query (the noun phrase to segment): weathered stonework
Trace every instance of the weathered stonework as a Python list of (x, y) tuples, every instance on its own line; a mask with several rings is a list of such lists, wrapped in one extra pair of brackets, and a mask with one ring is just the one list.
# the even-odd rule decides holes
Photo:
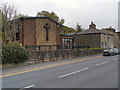
[(39, 63), (44, 62), (50, 62), (58, 60), (70, 59), (73, 58), (85, 56), (94, 55), (102, 53), (104, 51), (101, 49), (93, 49), (95, 50), (89, 49), (86, 49), (82, 50), (63, 50), (49, 51), (30, 51), (29, 57), (30, 55), (30, 60), (27, 62), (35, 62)]
[(74, 42), (75, 46), (89, 46), (93, 48), (93, 47), (97, 48), (95, 47), (101, 47), (100, 42), (100, 35), (102, 34), (85, 34), (81, 35), (77, 35), (75, 38)]
[(118, 48), (120, 52), (120, 32), (117, 32), (118, 36)]
[(76, 34), (74, 42), (75, 47), (76, 46), (81, 46), (95, 48), (99, 48), (97, 47), (102, 48), (113, 48), (113, 43), (114, 45), (113, 41), (114, 43), (113, 35), (111, 33), (107, 33), (101, 30), (97, 29), (96, 30), (96, 26), (92, 21), (90, 25), (89, 24), (89, 29), (82, 31)]
[(114, 46), (113, 39), (113, 35), (105, 34), (101, 34), (101, 41), (100, 39), (101, 43), (101, 47), (102, 47), (102, 43), (106, 44), (106, 48), (113, 48)]
[[(53, 22), (47, 19), (36, 19), (36, 45), (56, 45), (56, 23)], [(44, 27), (44, 26), (46, 23), (50, 24), (50, 29), (48, 31), (48, 41), (46, 41), (46, 31)]]
[(113, 48), (119, 48), (118, 45), (118, 35), (115, 31), (115, 29), (109, 28), (104, 28), (106, 29), (102, 29), (102, 31), (107, 33), (113, 35), (113, 41), (114, 45)]

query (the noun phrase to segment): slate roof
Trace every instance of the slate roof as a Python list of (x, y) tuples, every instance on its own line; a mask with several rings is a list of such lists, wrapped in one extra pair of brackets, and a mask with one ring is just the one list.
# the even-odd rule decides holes
[[(77, 35), (81, 35), (88, 34), (86, 35), (91, 34), (109, 34), (107, 33), (102, 31), (102, 30), (90, 28), (90, 29), (85, 30), (78, 33), (71, 33), (61, 34), (61, 36), (64, 36), (73, 37)], [(110, 33), (109, 35), (111, 35)]]
[(48, 17), (22, 17), (17, 20), (21, 20), (32, 19), (48, 19), (61, 26), (65, 26), (52, 19)]
[(72, 37), (75, 35), (75, 32), (71, 33), (61, 34), (61, 36), (65, 36)]
[(76, 35), (85, 34), (108, 34), (98, 29), (90, 28), (89, 29), (82, 31), (78, 33), (76, 33)]

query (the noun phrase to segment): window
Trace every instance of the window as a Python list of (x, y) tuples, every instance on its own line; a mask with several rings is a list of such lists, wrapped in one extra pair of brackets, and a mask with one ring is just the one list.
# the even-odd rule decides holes
[(107, 45), (105, 42), (105, 47), (106, 49)]
[(16, 41), (19, 40), (20, 40), (19, 28), (19, 24), (17, 25), (16, 36)]
[(72, 49), (72, 48), (73, 44), (72, 46), (73, 42), (72, 44), (73, 40), (68, 38), (63, 38), (62, 41), (62, 48), (65, 49)]
[(106, 48), (106, 43), (104, 42), (102, 42), (102, 48)]

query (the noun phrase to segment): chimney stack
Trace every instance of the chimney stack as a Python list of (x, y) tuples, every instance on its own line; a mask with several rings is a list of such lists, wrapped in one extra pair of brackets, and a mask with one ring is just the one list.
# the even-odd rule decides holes
[(91, 23), (89, 26), (89, 30), (91, 28), (96, 29), (96, 25), (92, 22)]

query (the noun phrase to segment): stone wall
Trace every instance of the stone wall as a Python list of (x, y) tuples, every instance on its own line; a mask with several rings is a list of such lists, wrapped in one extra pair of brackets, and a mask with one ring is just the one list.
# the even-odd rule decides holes
[(75, 38), (74, 42), (74, 46), (89, 46), (93, 48), (100, 47), (101, 47), (100, 42), (100, 34), (84, 34), (82, 35), (77, 35)]
[[(106, 48), (113, 48), (114, 44), (113, 46), (113, 39), (114, 37), (113, 36), (108, 34), (109, 35), (105, 34), (101, 34), (101, 47)], [(102, 44), (103, 44), (103, 45), (102, 46)]]
[(119, 48), (118, 45), (118, 34), (116, 32), (112, 31), (109, 29), (102, 29), (102, 31), (107, 33), (113, 35), (113, 39), (114, 47), (112, 48)]
[[(47, 19), (36, 19), (36, 45), (56, 45), (56, 23), (53, 22)], [(47, 22), (50, 26), (50, 29), (48, 31), (48, 41), (46, 41), (46, 29), (44, 27), (46, 24)]]
[(98, 54), (103, 52), (103, 50), (101, 49), (85, 49), (83, 50), (63, 50), (49, 51), (30, 51), (30, 55), (29, 53), (30, 57), (29, 63), (30, 62), (35, 62), (39, 63), (44, 62), (50, 62), (58, 60), (68, 59), (84, 56), (93, 55)]
[(120, 32), (118, 32), (118, 48), (120, 52)]

